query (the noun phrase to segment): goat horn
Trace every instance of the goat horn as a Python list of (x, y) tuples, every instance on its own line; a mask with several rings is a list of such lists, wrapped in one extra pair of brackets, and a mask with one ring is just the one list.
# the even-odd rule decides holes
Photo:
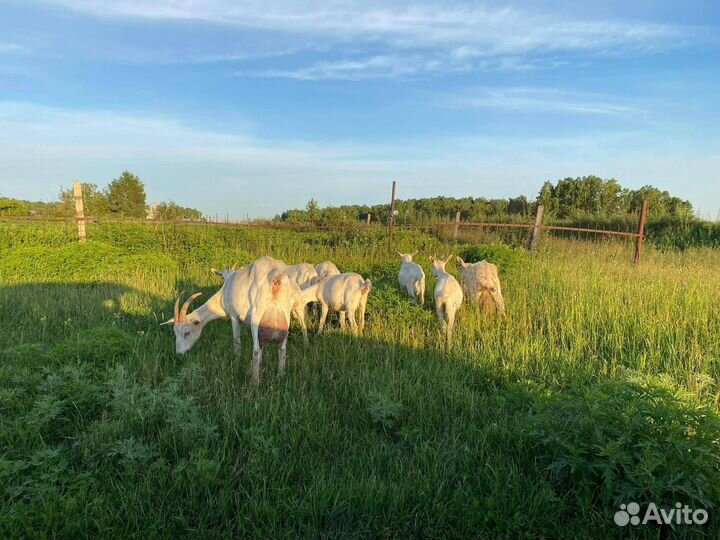
[(188, 310), (193, 300), (199, 296), (203, 294), (199, 292), (194, 294), (186, 300), (182, 307), (180, 311), (180, 319), (184, 321), (186, 319), (187, 313)]
[(180, 303), (182, 295), (183, 295), (184, 291), (182, 291), (176, 300), (174, 308), (174, 319), (177, 323), (178, 322), (180, 321), (179, 312)]

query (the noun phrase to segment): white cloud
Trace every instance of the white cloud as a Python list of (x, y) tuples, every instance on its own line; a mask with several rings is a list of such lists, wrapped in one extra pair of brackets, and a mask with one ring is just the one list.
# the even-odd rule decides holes
[(621, 102), (620, 98), (598, 94), (579, 92), (572, 92), (548, 88), (474, 88), (455, 95), (446, 96), (440, 100), (440, 104), (447, 107), (465, 109), (482, 108), (518, 111), (589, 114), (594, 115), (609, 115), (636, 116), (644, 113), (644, 111), (631, 105)]
[(27, 47), (14, 43), (6, 43), (0, 42), (0, 54), (15, 54), (27, 52)]
[[(322, 45), (335, 52), (333, 60), (281, 70), (268, 70), (264, 73), (272, 77), (284, 76), (301, 79), (330, 78), (360, 78), (359, 74), (365, 67), (368, 73), (363, 78), (406, 76), (408, 68), (412, 73), (440, 73), (464, 67), (471, 69), (490, 69), (502, 63), (507, 70), (549, 66), (536, 58), (524, 62), (518, 59), (563, 53), (602, 54), (643, 53), (682, 46), (713, 38), (711, 33), (702, 29), (669, 24), (615, 20), (582, 20), (555, 13), (536, 14), (526, 9), (489, 7), (471, 3), (463, 4), (440, 2), (415, 3), (404, 0), (394, 2), (337, 0), (319, 3), (300, 0), (251, 1), (219, 0), (191, 1), (162, 0), (150, 2), (143, 0), (44, 0), (79, 12), (102, 17), (121, 17), (160, 21), (177, 21), (219, 24), (245, 32), (250, 29), (277, 33), (292, 45), (292, 49), (315, 49)], [(337, 50), (349, 45), (370, 47), (375, 51), (363, 59), (350, 56), (338, 59)]]

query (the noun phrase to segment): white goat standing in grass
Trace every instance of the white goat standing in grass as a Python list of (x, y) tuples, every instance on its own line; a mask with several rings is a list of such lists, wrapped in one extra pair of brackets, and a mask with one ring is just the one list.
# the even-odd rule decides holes
[[(452, 254), (444, 260), (431, 256), (432, 271), (437, 280), (434, 290), (435, 310), (440, 321), (441, 331), (446, 334), (446, 339), (448, 346), (452, 338), (456, 314), (462, 303), (463, 299), (463, 293), (462, 288), (454, 276), (448, 273), (445, 269), (446, 264), (451, 260)], [(447, 317), (447, 325), (445, 320)]]
[(461, 258), (457, 256), (457, 260), (461, 267), (461, 276), (464, 289), (471, 299), (479, 304), (485, 309), (488, 298), (493, 302), (496, 311), (499, 315), (506, 316), (505, 311), (505, 303), (502, 294), (497, 266), (484, 260), (476, 263), (467, 263)]
[(424, 305), (425, 283), (425, 275), (421, 266), (416, 263), (412, 262), (413, 257), (418, 253), (416, 252), (403, 254), (399, 252), (396, 253), (401, 257), (402, 262), (398, 276), (398, 281), (402, 289), (419, 305)]
[(340, 271), (334, 263), (330, 261), (325, 261), (316, 265), (315, 269), (317, 274), (319, 278), (336, 275), (340, 274)]
[[(323, 277), (317, 283), (308, 287), (302, 291), (300, 303), (306, 303), (317, 300), (321, 305), (321, 315), (317, 334), (322, 335), (327, 316), (330, 311), (339, 312), (340, 326), (344, 328), (346, 313), (353, 333), (358, 334), (364, 330), (366, 305), (369, 293), (372, 287), (371, 281), (363, 279), (358, 273), (344, 273)], [(359, 324), (355, 316), (358, 311)]]
[[(285, 362), (284, 341), (278, 341), (281, 336), (281, 319), (279, 314), (287, 313), (285, 320), (289, 327), (289, 312), (293, 313), (300, 323), (303, 333), (304, 340), (307, 344), (307, 333), (300, 302), (300, 288), (282, 272), (288, 267), (283, 262), (265, 256), (245, 268), (223, 275), (224, 281), (222, 287), (204, 304), (188, 315), (188, 310), (192, 301), (202, 293), (193, 294), (180, 308), (181, 297), (176, 300), (173, 318), (162, 324), (172, 324), (176, 339), (176, 354), (185, 354), (197, 342), (205, 325), (213, 320), (229, 316), (231, 320), (236, 354), (240, 353), (240, 340), (241, 324), (244, 323), (251, 327), (254, 342), (253, 369), (255, 369), (256, 351), (270, 341), (276, 342), (283, 349), (281, 353), (282, 368)], [(260, 326), (270, 328), (263, 330), (263, 345), (260, 345)], [(253, 370), (253, 384), (259, 383)], [(267, 310), (269, 320), (262, 320)]]

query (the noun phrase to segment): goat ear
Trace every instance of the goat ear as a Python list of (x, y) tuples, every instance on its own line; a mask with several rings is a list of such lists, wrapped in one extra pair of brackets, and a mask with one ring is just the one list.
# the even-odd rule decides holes
[(170, 319), (162, 323), (159, 324), (162, 325), (174, 324), (174, 318), (170, 318)]
[(451, 253), (444, 261), (444, 264), (447, 264), (452, 258), (453, 257)]
[(403, 256), (403, 254), (401, 252), (397, 251), (396, 250), (396, 254), (402, 258)]
[(465, 261), (459, 256), (458, 257), (457, 255), (456, 260), (460, 265), (460, 266), (464, 268), (466, 265)]

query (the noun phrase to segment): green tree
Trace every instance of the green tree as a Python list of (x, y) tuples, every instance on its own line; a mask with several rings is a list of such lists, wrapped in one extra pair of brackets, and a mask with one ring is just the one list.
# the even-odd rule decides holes
[(7, 216), (20, 216), (29, 215), (29, 211), (28, 204), (24, 201), (4, 197), (0, 197), (0, 215)]
[(306, 205), (306, 209), (308, 221), (318, 224), (321, 218), (321, 213), (317, 201), (313, 198), (311, 198)]
[(119, 178), (113, 180), (108, 186), (106, 191), (109, 210), (111, 214), (121, 217), (146, 218), (146, 196), (144, 185), (137, 176), (128, 171), (124, 171)]
[(167, 201), (151, 206), (155, 218), (165, 220), (182, 220), (186, 219), (191, 220), (198, 220), (202, 219), (202, 212), (196, 209), (181, 206), (172, 201)]
[[(97, 185), (92, 183), (81, 183), (85, 215), (95, 217), (108, 215), (110, 211), (108, 201), (108, 197), (105, 191), (99, 189)], [(70, 216), (75, 214), (74, 192), (72, 188), (66, 189), (61, 188), (59, 197), (60, 203), (59, 213), (63, 215)]]

